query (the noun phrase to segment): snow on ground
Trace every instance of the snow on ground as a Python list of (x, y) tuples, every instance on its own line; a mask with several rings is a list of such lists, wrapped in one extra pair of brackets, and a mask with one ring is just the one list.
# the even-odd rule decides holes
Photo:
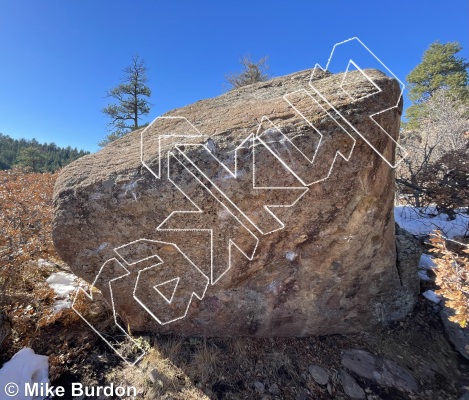
[[(20, 400), (42, 400), (44, 397), (26, 396), (24, 392), (25, 386), (28, 382), (31, 386), (35, 383), (39, 384), (43, 383), (45, 385), (49, 383), (48, 370), (48, 356), (36, 355), (32, 349), (28, 348), (24, 348), (16, 353), (11, 360), (4, 364), (0, 371), (0, 399), (8, 398)], [(17, 387), (19, 392), (16, 393)]]
[(36, 261), (38, 262), (38, 267), (41, 268), (50, 267), (54, 267), (57, 265), (53, 262), (49, 261), (45, 259), (40, 258)]
[[(436, 215), (435, 207), (428, 207), (424, 209), (419, 209), (409, 206), (396, 206), (394, 210), (395, 220), (400, 226), (416, 236), (424, 237), (429, 235), (433, 231), (437, 229), (442, 231), (443, 235), (449, 239), (466, 235), (469, 233), (469, 215), (464, 215), (458, 214), (454, 220), (449, 220), (446, 214)], [(429, 281), (433, 280), (428, 276), (428, 271), (436, 267), (433, 256), (423, 253), (419, 263), (419, 269), (418, 273), (419, 277), (422, 281)], [(439, 305), (441, 297), (437, 295), (431, 290), (427, 290), (421, 294), (427, 299)]]
[(436, 267), (436, 265), (434, 261), (433, 262), (434, 257), (428, 254), (423, 253), (420, 259), (419, 266), (420, 269), (430, 270)]
[(428, 275), (427, 271), (425, 270), (420, 270), (418, 271), (418, 275), (420, 279), (420, 280), (425, 281), (432, 281), (432, 280)]
[(58, 272), (53, 274), (46, 280), (50, 287), (55, 291), (56, 295), (56, 300), (54, 304), (54, 311), (57, 312), (63, 309), (71, 307), (72, 301), (70, 294), (74, 292), (78, 285), (78, 279), (75, 275), (68, 273), (62, 272)]
[(438, 295), (432, 290), (427, 290), (421, 294), (423, 295), (423, 296), (430, 301), (431, 301), (436, 304), (439, 304), (441, 300), (441, 297)]
[(428, 236), (432, 231), (437, 229), (442, 231), (444, 236), (450, 239), (453, 239), (457, 236), (463, 236), (468, 233), (469, 227), (469, 215), (458, 214), (455, 220), (449, 221), (447, 215), (445, 214), (436, 215), (435, 207), (430, 207), (418, 209), (410, 206), (396, 206), (394, 209), (395, 220), (400, 226), (416, 236)]
[(432, 269), (436, 268), (436, 265), (434, 261), (434, 257), (431, 255), (424, 253), (421, 256), (419, 263), (419, 269), (418, 273), (420, 280), (425, 281), (433, 281), (431, 280), (433, 279), (428, 276), (428, 271), (432, 270)]

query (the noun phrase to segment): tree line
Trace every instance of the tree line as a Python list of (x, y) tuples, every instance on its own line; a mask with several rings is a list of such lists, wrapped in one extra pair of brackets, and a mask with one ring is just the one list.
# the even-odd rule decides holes
[(22, 167), (34, 172), (53, 172), (63, 167), (73, 161), (89, 153), (88, 151), (80, 150), (69, 146), (65, 148), (60, 147), (53, 143), (40, 143), (35, 139), (30, 140), (22, 139), (14, 139), (6, 135), (0, 133), (0, 170), (7, 170), (16, 167)]

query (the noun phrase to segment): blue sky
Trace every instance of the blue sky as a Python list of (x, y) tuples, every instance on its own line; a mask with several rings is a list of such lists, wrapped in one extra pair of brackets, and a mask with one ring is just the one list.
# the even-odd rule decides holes
[(402, 80), (420, 61), (423, 53), (434, 40), (442, 42), (459, 41), (464, 49), (459, 55), (469, 59), (469, 2), (465, 0), (381, 1), (248, 1), (68, 0), (0, 0), (0, 132), (15, 138), (26, 138), (94, 151), (98, 149), (97, 143), (106, 135), (107, 118), (99, 111), (110, 102), (105, 96), (106, 91), (120, 82), (122, 71), (130, 62), (132, 55), (137, 53), (146, 61), (153, 106), (148, 121), (174, 108), (224, 93), (224, 74), (239, 71), (238, 58), (249, 53), (256, 60), (268, 54), (271, 75), (278, 76), (313, 67), (317, 62), (324, 67), (335, 43), (357, 36)]

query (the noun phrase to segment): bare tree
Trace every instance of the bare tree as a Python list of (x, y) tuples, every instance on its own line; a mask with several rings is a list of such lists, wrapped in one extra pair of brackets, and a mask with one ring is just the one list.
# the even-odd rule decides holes
[(230, 90), (255, 83), (269, 80), (270, 76), (266, 72), (269, 68), (268, 63), (267, 65), (268, 56), (264, 57), (256, 63), (252, 61), (250, 56), (245, 56), (240, 59), (240, 63), (243, 67), (243, 71), (239, 73), (232, 73), (225, 76), (225, 81), (231, 85)]
[(398, 192), (402, 195), (407, 196), (407, 200), (417, 207), (424, 206), (422, 202), (425, 198), (429, 199), (429, 182), (435, 180), (435, 172), (438, 162), (448, 153), (462, 150), (466, 147), (467, 139), (464, 134), (469, 130), (469, 119), (467, 107), (460, 99), (446, 90), (440, 89), (426, 102), (422, 105), (423, 109), (419, 119), (418, 128), (410, 130), (404, 130), (401, 134), (401, 143), (408, 153), (407, 157), (402, 161), (397, 170), (397, 180)]

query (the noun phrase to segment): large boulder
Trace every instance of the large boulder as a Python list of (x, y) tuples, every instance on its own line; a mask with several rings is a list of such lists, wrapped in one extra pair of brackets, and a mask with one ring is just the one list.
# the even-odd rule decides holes
[(110, 144), (100, 151), (77, 160), (62, 170), (57, 180), (54, 197), (55, 207), (53, 238), (57, 251), (75, 273), (101, 290), (116, 312), (131, 329), (188, 335), (231, 336), (296, 336), (358, 332), (406, 315), (414, 305), (412, 301), (399, 302), (395, 294), (409, 298), (416, 295), (414, 285), (407, 285), (396, 264), (395, 229), (393, 215), (395, 153), (402, 107), (398, 82), (375, 69), (334, 75), (315, 68), (249, 86), (169, 112), (144, 130), (135, 131)]

